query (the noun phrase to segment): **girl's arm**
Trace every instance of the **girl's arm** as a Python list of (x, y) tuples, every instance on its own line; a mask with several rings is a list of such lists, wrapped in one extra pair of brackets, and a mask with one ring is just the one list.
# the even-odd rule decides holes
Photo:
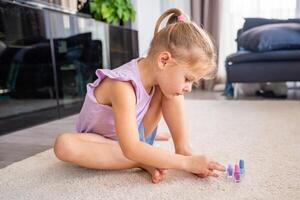
[(218, 163), (202, 155), (198, 155), (186, 156), (178, 154), (173, 154), (165, 150), (157, 148), (143, 142), (139, 141), (139, 135), (136, 120), (136, 109), (135, 111), (136, 97), (132, 86), (129, 82), (113, 81), (112, 80), (111, 85), (110, 103), (111, 101), (115, 122), (116, 131), (119, 139), (119, 143), (124, 156), (133, 161), (158, 168), (167, 169), (176, 169), (198, 174), (203, 174), (203, 176), (216, 176), (213, 170), (217, 170), (224, 171), (224, 167)]
[(132, 86), (129, 82), (111, 81), (111, 91), (110, 99), (112, 106), (114, 115), (116, 131), (119, 139), (119, 143), (124, 155), (129, 159), (144, 164), (159, 168), (174, 169), (189, 171), (188, 166), (188, 161), (189, 159), (185, 156), (171, 153), (165, 150), (160, 149), (152, 146), (143, 142), (139, 141), (139, 136), (138, 129), (136, 121), (136, 111), (135, 106), (136, 102), (136, 98), (134, 90)]
[(185, 112), (184, 109), (184, 97), (185, 96), (181, 95), (173, 98), (169, 98), (169, 99), (163, 96), (162, 103), (162, 110), (163, 116), (171, 133), (176, 153), (186, 155), (192, 155), (192, 151), (189, 142), (189, 138), (187, 125)]

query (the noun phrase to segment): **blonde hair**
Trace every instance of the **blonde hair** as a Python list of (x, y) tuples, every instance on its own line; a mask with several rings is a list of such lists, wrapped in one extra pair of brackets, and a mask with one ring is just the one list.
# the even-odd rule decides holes
[[(205, 79), (211, 78), (215, 76), (216, 70), (216, 57), (215, 48), (213, 43), (208, 33), (193, 22), (189, 20), (187, 16), (180, 10), (175, 8), (173, 8), (164, 12), (159, 18), (156, 23), (154, 34), (154, 36), (151, 42), (150, 47), (148, 54), (150, 56), (155, 56), (159, 52), (163, 50), (170, 52), (173, 58), (179, 63), (183, 63), (192, 65), (200, 60), (202, 64), (203, 69), (205, 72)], [(166, 26), (160, 29), (161, 23), (167, 16), (171, 15), (168, 20)], [(184, 15), (185, 20), (183, 21), (181, 20)]]

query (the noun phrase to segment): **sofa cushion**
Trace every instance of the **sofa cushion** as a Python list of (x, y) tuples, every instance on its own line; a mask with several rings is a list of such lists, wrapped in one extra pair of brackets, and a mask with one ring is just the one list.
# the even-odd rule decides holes
[(295, 49), (300, 49), (300, 23), (277, 23), (275, 24), (270, 24), (258, 26), (254, 28), (248, 30), (244, 32), (238, 37), (237, 41), (240, 47), (244, 48), (244, 49), (256, 52), (270, 51), (274, 50)]
[(227, 55), (226, 62), (228, 64), (244, 63), (257, 62), (269, 62), (288, 61), (292, 61), (290, 62), (296, 61), (300, 62), (300, 50), (279, 50), (277, 51), (257, 52), (243, 51), (239, 51), (228, 56)]
[(277, 19), (259, 18), (244, 18), (245, 21), (242, 30), (242, 32), (244, 32), (250, 29), (255, 27), (264, 25), (268, 24), (281, 23), (300, 23), (300, 18), (284, 19)]

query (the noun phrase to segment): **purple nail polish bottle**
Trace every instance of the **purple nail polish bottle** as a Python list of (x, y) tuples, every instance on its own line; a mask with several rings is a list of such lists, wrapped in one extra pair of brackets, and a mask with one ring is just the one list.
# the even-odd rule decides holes
[(233, 168), (231, 164), (229, 164), (227, 168), (227, 176), (228, 178), (232, 178), (233, 174)]

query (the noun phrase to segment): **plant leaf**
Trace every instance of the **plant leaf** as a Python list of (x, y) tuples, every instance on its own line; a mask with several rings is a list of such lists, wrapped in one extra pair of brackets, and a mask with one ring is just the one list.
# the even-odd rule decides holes
[(129, 20), (129, 13), (128, 12), (124, 12), (123, 15), (123, 21), (126, 22)]
[(117, 9), (117, 14), (118, 18), (122, 18), (122, 9), (120, 8)]
[(93, 3), (95, 2), (90, 2), (90, 12), (92, 13), (96, 11), (97, 4)]
[(130, 19), (134, 22), (136, 13), (132, 5), (131, 0), (90, 0), (90, 11), (93, 15), (95, 19), (99, 20), (103, 20), (109, 23), (112, 23), (117, 24), (121, 19), (124, 23)]

